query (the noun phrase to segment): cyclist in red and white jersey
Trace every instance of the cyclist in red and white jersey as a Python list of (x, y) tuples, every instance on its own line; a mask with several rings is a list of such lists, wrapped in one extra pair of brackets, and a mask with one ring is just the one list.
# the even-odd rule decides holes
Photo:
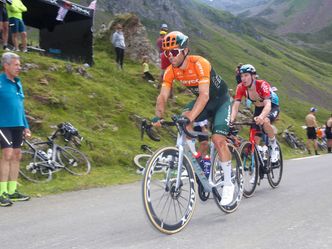
[[(264, 130), (267, 134), (269, 138), (269, 145), (271, 148), (271, 159), (272, 163), (278, 162), (279, 157), (279, 153), (274, 132), (273, 128), (271, 124), (277, 117), (280, 111), (279, 108), (279, 103), (275, 103), (271, 101), (271, 87), (269, 83), (264, 80), (260, 80), (256, 79), (256, 70), (251, 64), (247, 64), (240, 67), (241, 79), (242, 81), (237, 87), (232, 108), (231, 123), (235, 121), (237, 115), (241, 100), (244, 97), (246, 97), (252, 101), (255, 106), (254, 119), (257, 125), (262, 125)], [(259, 129), (258, 126), (254, 128)]]

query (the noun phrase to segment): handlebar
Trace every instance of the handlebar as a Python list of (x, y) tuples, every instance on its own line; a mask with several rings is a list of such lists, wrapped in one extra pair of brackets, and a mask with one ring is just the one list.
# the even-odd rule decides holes
[[(193, 131), (194, 132), (188, 131), (187, 126), (190, 122), (188, 118), (181, 116), (173, 115), (172, 117), (172, 121), (168, 121), (162, 120), (160, 122), (163, 127), (177, 126), (179, 132), (183, 131), (188, 137), (192, 138), (196, 138), (199, 136), (203, 136), (207, 137), (210, 136), (206, 133)], [(160, 137), (157, 136), (153, 130), (153, 125), (148, 123), (147, 119), (143, 119), (141, 123), (141, 139), (143, 139), (144, 135), (145, 132), (151, 140), (156, 141), (160, 141)]]
[(253, 121), (247, 121), (245, 122), (235, 122), (231, 124), (236, 125), (248, 125), (249, 126), (257, 124)]

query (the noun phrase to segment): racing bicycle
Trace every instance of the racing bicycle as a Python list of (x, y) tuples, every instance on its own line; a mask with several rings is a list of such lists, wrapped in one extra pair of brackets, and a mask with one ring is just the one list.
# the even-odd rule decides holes
[(62, 123), (57, 126), (56, 131), (51, 136), (47, 138), (47, 141), (37, 142), (31, 142), (25, 139), (24, 140), (25, 145), (22, 150), (22, 157), (19, 172), (27, 180), (37, 183), (50, 181), (54, 173), (62, 169), (64, 169), (72, 174), (80, 176), (88, 174), (92, 168), (86, 155), (77, 149), (70, 146), (61, 146), (54, 142), (58, 136), (63, 136), (66, 142), (75, 141), (75, 136), (81, 140), (83, 139), (79, 134), (76, 128), (69, 123)]
[[(250, 130), (249, 140), (242, 143), (240, 150), (240, 155), (242, 160), (243, 166), (243, 195), (248, 198), (252, 196), (254, 193), (257, 185), (260, 185), (260, 182), (263, 178), (266, 173), (268, 181), (272, 188), (278, 187), (282, 178), (283, 168), (283, 161), (281, 147), (277, 141), (277, 145), (279, 152), (279, 158), (276, 163), (272, 163), (270, 157), (271, 153), (271, 149), (268, 145), (268, 141), (265, 141), (263, 148), (255, 143), (255, 136), (257, 132), (256, 128), (251, 127)], [(256, 122), (236, 122), (232, 125), (244, 125), (253, 126)]]
[(242, 198), (243, 193), (242, 166), (240, 156), (237, 150), (232, 144), (228, 144), (232, 158), (232, 179), (235, 189), (232, 202), (226, 206), (222, 206), (220, 202), (222, 198), (221, 194), (224, 183), (224, 177), (218, 154), (215, 151), (213, 143), (211, 143), (210, 153), (211, 155), (211, 172), (208, 179), (190, 149), (187, 143), (187, 137), (195, 138), (199, 135), (203, 135), (207, 136), (207, 134), (199, 132), (189, 132), (186, 127), (190, 121), (186, 118), (173, 115), (172, 121), (163, 121), (162, 126), (177, 126), (178, 134), (176, 146), (172, 147), (164, 147), (154, 152), (147, 164), (144, 174), (142, 184), (143, 204), (148, 218), (152, 225), (162, 233), (173, 234), (182, 230), (190, 221), (194, 212), (196, 201), (196, 192), (197, 187), (196, 176), (202, 185), (205, 192), (212, 193), (217, 206), (223, 211), (227, 213), (234, 212), (238, 207)]

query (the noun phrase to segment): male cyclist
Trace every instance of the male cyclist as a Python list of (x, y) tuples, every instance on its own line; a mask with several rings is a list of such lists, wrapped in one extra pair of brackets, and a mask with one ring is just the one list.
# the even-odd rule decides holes
[(210, 63), (204, 58), (200, 56), (189, 55), (188, 41), (188, 37), (181, 32), (175, 31), (165, 36), (163, 40), (162, 46), (165, 55), (171, 63), (167, 68), (164, 75), (162, 87), (156, 103), (156, 117), (153, 118), (154, 125), (159, 126), (160, 120), (164, 118), (166, 104), (169, 97), (172, 86), (174, 80), (178, 80), (183, 85), (190, 89), (197, 98), (188, 104), (183, 115), (189, 119), (191, 125), (194, 121), (198, 122), (210, 118), (212, 123), (212, 140), (217, 150), (218, 154), (221, 159), (221, 164), (224, 174), (224, 180), (225, 184), (222, 193), (221, 205), (229, 205), (233, 200), (234, 186), (231, 180), (231, 154), (227, 146), (226, 137), (229, 131), (230, 104), (230, 100), (227, 86), (220, 76), (216, 74)]
[[(256, 80), (256, 70), (253, 66), (249, 64), (245, 64), (240, 68), (241, 78), (242, 81), (237, 87), (232, 108), (231, 123), (235, 121), (238, 111), (242, 97), (246, 97), (254, 103), (255, 107), (254, 115), (254, 119), (257, 125), (262, 125), (265, 132), (269, 138), (269, 145), (271, 148), (271, 162), (276, 163), (279, 158), (279, 153), (273, 128), (271, 124), (277, 117), (280, 111), (279, 108), (279, 100), (275, 101), (276, 99), (274, 95), (273, 101), (271, 101), (272, 97), (270, 84), (263, 80)], [(259, 129), (259, 126), (254, 128)]]

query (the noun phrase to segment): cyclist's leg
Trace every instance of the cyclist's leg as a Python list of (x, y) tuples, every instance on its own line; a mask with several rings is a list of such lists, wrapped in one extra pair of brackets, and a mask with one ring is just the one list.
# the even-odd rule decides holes
[(231, 110), (229, 98), (224, 103), (220, 105), (215, 114), (214, 119), (212, 125), (212, 140), (215, 145), (217, 151), (221, 162), (221, 166), (223, 170), (224, 174), (224, 185), (222, 194), (222, 198), (220, 202), (221, 205), (229, 205), (233, 201), (234, 189), (234, 185), (231, 180), (232, 167), (231, 162), (231, 154), (227, 145), (227, 141), (226, 137), (229, 132), (229, 123)]
[(279, 106), (275, 105), (272, 104), (272, 107), (270, 112), (266, 118), (264, 120), (263, 128), (265, 132), (268, 136), (269, 140), (269, 145), (271, 148), (271, 159), (272, 163), (274, 163), (279, 160), (279, 155), (277, 149), (277, 143), (273, 128), (271, 124), (278, 116), (280, 111)]
[[(198, 151), (202, 153), (204, 156), (207, 154), (209, 145), (208, 142), (208, 138), (201, 139), (203, 138), (200, 136), (199, 135), (198, 140), (200, 143), (200, 145)], [(207, 120), (208, 118), (208, 114), (207, 109), (204, 109), (196, 119), (195, 122), (202, 122)], [(190, 149), (194, 154), (196, 153), (195, 140), (191, 139), (192, 138), (187, 138), (187, 143), (190, 148)], [(187, 112), (191, 111), (196, 101), (196, 99), (187, 104), (184, 108), (182, 112), (184, 114)], [(195, 127), (190, 126), (186, 128), (190, 131), (203, 131), (203, 130), (200, 126), (196, 127)]]

